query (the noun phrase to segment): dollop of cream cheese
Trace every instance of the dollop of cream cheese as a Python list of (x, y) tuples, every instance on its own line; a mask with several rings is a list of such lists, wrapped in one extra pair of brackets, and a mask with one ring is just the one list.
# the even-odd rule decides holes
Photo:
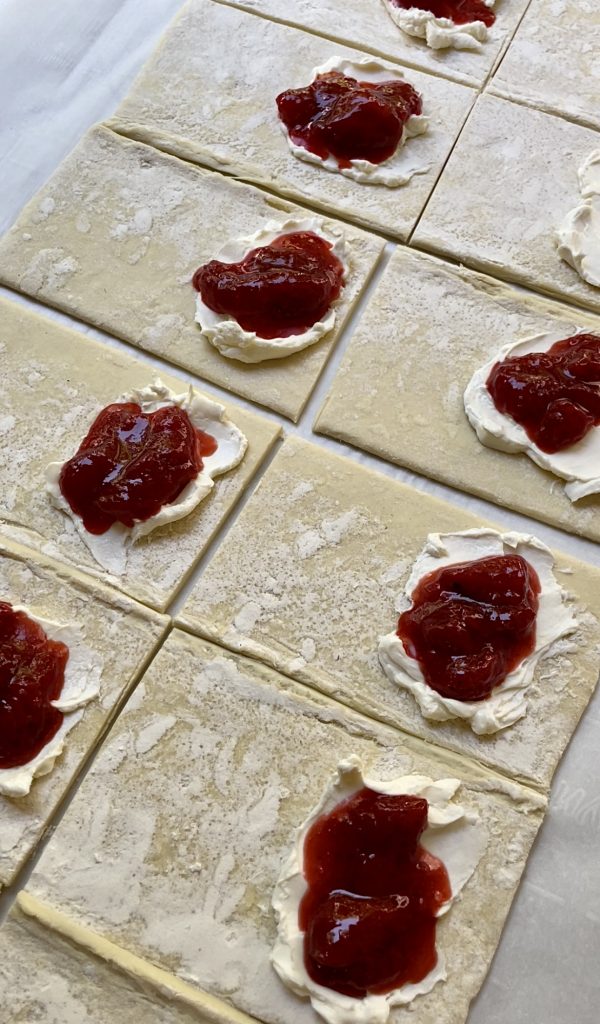
[(527, 692), (532, 683), (538, 662), (552, 653), (552, 647), (557, 641), (577, 628), (577, 622), (566, 603), (566, 595), (553, 574), (554, 558), (551, 551), (535, 537), (514, 532), (501, 533), (492, 529), (472, 529), (463, 532), (429, 535), (423, 549), (416, 560), (396, 611), (401, 612), (411, 606), (413, 593), (422, 578), (432, 572), (453, 564), (504, 554), (518, 554), (531, 564), (538, 574), (541, 587), (536, 625), (536, 638), (534, 651), (509, 673), (501, 684), (494, 689), (488, 699), (476, 702), (460, 701), (442, 696), (427, 684), (418, 661), (407, 653), (401, 640), (394, 631), (381, 638), (379, 646), (379, 659), (388, 678), (413, 694), (424, 717), (434, 721), (461, 719), (478, 735), (491, 734), (509, 727), (524, 716), (528, 709)]
[(438, 916), (447, 913), (475, 870), (487, 846), (487, 835), (477, 815), (452, 801), (461, 784), (459, 779), (434, 779), (415, 774), (385, 780), (374, 773), (364, 773), (359, 757), (352, 756), (341, 762), (317, 805), (295, 833), (292, 849), (275, 887), (272, 902), (278, 925), (277, 939), (270, 960), (282, 981), (298, 996), (310, 999), (313, 1009), (329, 1024), (385, 1024), (393, 1007), (410, 1004), (416, 996), (425, 994), (447, 977), (443, 956), (438, 950), (438, 960), (434, 969), (418, 983), (404, 985), (384, 995), (369, 995), (362, 999), (348, 997), (314, 982), (307, 973), (304, 963), (304, 933), (299, 930), (298, 916), (299, 906), (307, 887), (303, 872), (303, 852), (306, 835), (315, 821), (364, 787), (389, 795), (415, 795), (427, 799), (429, 805), (428, 826), (421, 839), (421, 845), (444, 862), (450, 879), (452, 898), (440, 908)]
[(496, 407), (485, 383), (495, 364), (510, 358), (536, 352), (546, 352), (557, 342), (565, 338), (565, 331), (561, 333), (544, 333), (531, 336), (505, 346), (488, 362), (475, 372), (464, 393), (464, 405), (466, 414), (480, 441), (486, 446), (509, 453), (524, 452), (540, 467), (566, 480), (565, 492), (572, 502), (595, 493), (600, 493), (600, 427), (593, 427), (580, 441), (561, 451), (553, 453), (543, 452), (529, 437), (524, 428), (508, 415), (501, 413)]
[[(280, 338), (266, 339), (242, 328), (234, 317), (213, 311), (203, 303), (200, 293), (197, 294), (195, 319), (200, 325), (202, 334), (223, 356), (248, 363), (258, 363), (269, 359), (282, 358), (315, 344), (335, 327), (336, 311), (343, 293), (343, 287), (340, 295), (331, 305), (325, 317), (301, 333)], [(253, 249), (269, 245), (279, 237), (294, 232), (312, 232), (331, 244), (333, 253), (344, 267), (343, 286), (347, 281), (350, 268), (343, 231), (333, 224), (325, 227), (319, 218), (300, 218), (290, 218), (282, 223), (269, 221), (253, 235), (228, 241), (217, 254), (216, 259), (226, 263), (240, 262)]]
[[(415, 7), (404, 9), (396, 6), (388, 0), (382, 0), (390, 17), (403, 32), (413, 37), (424, 39), (429, 47), (436, 50), (451, 48), (463, 50), (481, 50), (481, 44), (488, 40), (489, 30), (483, 21), (475, 21), (457, 25), (450, 19), (436, 16), (430, 11), (425, 11)], [(484, 0), (487, 7), (494, 8), (496, 0)]]
[[(386, 160), (378, 164), (359, 159), (351, 160), (349, 167), (340, 167), (336, 158), (330, 155), (325, 159), (292, 141), (286, 127), (280, 119), (280, 124), (291, 151), (298, 159), (320, 166), (332, 172), (341, 174), (358, 182), (382, 185), (392, 188), (407, 184), (414, 175), (429, 172), (430, 164), (426, 163), (413, 152), (404, 149), (405, 140), (426, 133), (430, 119), (424, 115), (412, 115), (405, 124), (401, 138), (395, 152)], [(370, 58), (354, 61), (334, 56), (324, 64), (313, 69), (310, 81), (321, 75), (336, 71), (355, 79), (373, 84), (385, 81), (406, 81), (406, 77), (400, 69)]]
[(592, 286), (600, 288), (600, 149), (592, 152), (579, 169), (578, 175), (582, 197), (582, 202), (567, 214), (557, 231), (558, 255), (578, 272), (582, 279)]
[(26, 796), (30, 791), (33, 779), (50, 773), (63, 750), (67, 733), (82, 719), (84, 706), (98, 696), (103, 666), (98, 654), (85, 644), (83, 628), (76, 624), (62, 624), (37, 616), (27, 606), (13, 605), (14, 610), (23, 612), (41, 626), (50, 640), (64, 643), (69, 649), (69, 657), (65, 668), (63, 688), (59, 698), (51, 704), (65, 715), (58, 731), (36, 756), (22, 766), (0, 769), (0, 794), (14, 798)]
[(114, 401), (121, 403), (138, 403), (144, 413), (152, 413), (165, 406), (176, 405), (187, 412), (193, 426), (213, 436), (219, 445), (212, 455), (203, 458), (203, 468), (195, 479), (189, 482), (174, 502), (164, 505), (156, 515), (129, 528), (120, 523), (115, 523), (104, 534), (94, 535), (87, 531), (81, 518), (73, 512), (60, 490), (59, 479), (63, 463), (53, 462), (46, 467), (46, 489), (52, 504), (70, 517), (83, 541), (97, 562), (107, 571), (118, 576), (126, 571), (128, 551), (134, 543), (154, 530), (189, 515), (212, 490), (215, 476), (225, 473), (240, 463), (247, 448), (247, 439), (232, 422), (227, 419), (224, 406), (198, 393), (190, 386), (186, 392), (177, 395), (157, 378), (153, 384), (124, 393)]

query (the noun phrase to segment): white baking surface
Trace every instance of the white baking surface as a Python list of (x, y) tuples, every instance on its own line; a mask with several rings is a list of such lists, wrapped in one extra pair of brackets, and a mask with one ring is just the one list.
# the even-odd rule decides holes
[[(469, 1016), (470, 1024), (598, 1024), (600, 1000), (600, 973), (596, 965), (600, 946), (600, 754), (600, 692), (595, 697), (555, 778), (549, 815), (538, 839), (489, 977)], [(111, 115), (172, 15), (181, 7), (180, 0), (0, 0), (0, 165), (3, 173), (0, 194), (0, 232), (9, 226), (27, 200), (44, 183), (90, 125)], [(313, 435), (310, 429), (373, 284), (350, 321), (298, 426), (281, 421), (284, 429), (446, 500), (515, 530), (533, 532), (550, 545), (600, 566), (598, 546), (417, 476), (331, 440)], [(0, 293), (116, 347), (129, 346), (1, 288)], [(243, 506), (242, 502), (170, 609), (177, 612), (211, 554)], [(172, 366), (170, 372), (227, 402), (229, 395)], [(6, 913), (15, 894), (9, 890), (0, 897), (0, 917)], [(160, 369), (161, 361), (136, 349), (135, 356)], [(393, 248), (390, 243), (372, 283), (376, 284)], [(27, 881), (23, 874), (14, 889)], [(234, 400), (251, 409), (249, 402)]]

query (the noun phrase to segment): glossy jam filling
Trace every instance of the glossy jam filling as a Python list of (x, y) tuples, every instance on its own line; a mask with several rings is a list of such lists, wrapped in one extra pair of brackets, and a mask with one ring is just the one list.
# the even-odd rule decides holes
[(341, 169), (351, 167), (350, 161), (360, 159), (377, 165), (392, 156), (402, 138), (404, 126), (411, 115), (422, 114), (421, 96), (407, 82), (391, 81), (376, 83), (362, 82), (338, 72), (330, 72), (319, 76), (307, 87), (284, 91), (276, 99), (279, 115), (293, 142), (325, 160), (332, 155)]
[(63, 714), (50, 703), (59, 698), (64, 684), (64, 674), (69, 655), (68, 647), (62, 643), (49, 640), (41, 626), (22, 611), (17, 611), (8, 603), (0, 601), (0, 770), (18, 767), (30, 762), (58, 732), (63, 720)]
[(204, 304), (216, 312), (234, 317), (242, 328), (265, 339), (281, 338), (303, 333), (326, 316), (332, 304), (339, 296), (344, 278), (344, 267), (333, 251), (331, 244), (314, 232), (300, 231), (282, 235), (268, 245), (252, 250), (238, 263), (224, 263), (214, 260), (200, 267), (194, 275), (193, 283)]
[(427, 825), (428, 801), (409, 795), (389, 796), (364, 788), (313, 823), (305, 839), (303, 855), (304, 876), (308, 887), (299, 908), (299, 925), (304, 934), (304, 956), (307, 973), (317, 983), (354, 998), (385, 993), (403, 985), (420, 981), (435, 967), (437, 960), (435, 941), (437, 911), (452, 897), (445, 865), (420, 845), (420, 838)]
[(557, 342), (546, 352), (532, 353), (507, 359), (495, 365), (486, 382), (487, 388), (498, 411), (509, 416), (525, 429), (528, 436), (540, 450), (549, 453), (561, 451), (577, 443), (595, 426), (600, 426), (600, 335), (581, 334)]
[(177, 406), (166, 406), (151, 413), (144, 413), (137, 403), (114, 403), (101, 411), (74, 457), (63, 465), (59, 480), (61, 493), (75, 514), (80, 516), (86, 529), (93, 534), (103, 534), (116, 522), (130, 527), (157, 514), (163, 506), (175, 501), (186, 485), (197, 477), (203, 466), (203, 459), (216, 451), (217, 443), (212, 436), (194, 428), (187, 413)]
[(399, 617), (397, 632), (408, 655), (418, 661), (427, 684), (444, 697), (465, 701), (484, 701), (514, 668), (534, 650), (540, 585), (536, 570), (519, 555), (500, 555), (452, 565), (432, 572), (420, 581), (412, 595), (413, 606)]
[(496, 17), (492, 10), (481, 0), (390, 0), (392, 5), (405, 10), (416, 9), (432, 13), (435, 17), (448, 19), (458, 25), (479, 21), (490, 27), (495, 23)]

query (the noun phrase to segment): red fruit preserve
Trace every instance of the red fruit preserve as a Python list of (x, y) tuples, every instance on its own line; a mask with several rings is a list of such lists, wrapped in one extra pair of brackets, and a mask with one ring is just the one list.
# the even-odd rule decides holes
[(580, 334), (555, 343), (547, 352), (537, 352), (509, 358), (495, 365), (487, 380), (487, 388), (498, 411), (512, 417), (523, 429), (540, 450), (549, 453), (561, 451), (577, 443), (595, 426), (600, 425), (600, 335)]
[(73, 511), (82, 518), (85, 528), (92, 534), (103, 534), (117, 521), (129, 527), (158, 513), (163, 506), (175, 501), (186, 485), (197, 477), (203, 466), (203, 459), (216, 451), (217, 443), (213, 437), (194, 427), (187, 413), (177, 406), (167, 406), (146, 414), (137, 403), (116, 403), (105, 407), (97, 417), (74, 457), (63, 465), (59, 480), (60, 491)]
[(430, 12), (436, 17), (449, 19), (458, 25), (479, 21), (490, 27), (494, 24), (496, 17), (492, 10), (481, 0), (390, 0), (393, 6), (403, 9), (415, 9)]
[(402, 137), (404, 126), (411, 115), (422, 114), (421, 96), (406, 82), (392, 80), (379, 83), (362, 82), (338, 72), (333, 71), (318, 76), (308, 87), (284, 91), (276, 99), (279, 116), (286, 127), (291, 140), (324, 160), (331, 155), (336, 159), (340, 168), (348, 168), (351, 160), (361, 159), (377, 164), (389, 158), (395, 151)]
[(344, 277), (344, 267), (332, 250), (332, 244), (311, 231), (298, 231), (280, 236), (268, 245), (251, 250), (239, 263), (224, 263), (214, 260), (200, 267), (194, 275), (193, 284), (205, 305), (215, 312), (234, 317), (243, 329), (266, 339), (281, 338), (303, 333), (324, 317), (340, 294)]
[(421, 846), (419, 840), (427, 825), (428, 800), (408, 795), (386, 796), (365, 787), (313, 823), (304, 842), (303, 871), (308, 886), (299, 908), (299, 926), (304, 933), (304, 954), (306, 970), (313, 981), (351, 997), (362, 998), (368, 994), (383, 994), (408, 983), (417, 983), (435, 967), (437, 960), (435, 941), (437, 912), (453, 895), (445, 865)]
[(41, 626), (22, 611), (17, 611), (8, 603), (0, 601), (0, 770), (21, 766), (31, 761), (56, 734), (63, 722), (63, 714), (50, 704), (59, 698), (64, 684), (64, 674), (69, 655), (68, 647), (62, 643), (49, 640)]
[(397, 632), (408, 655), (418, 660), (427, 684), (444, 697), (465, 701), (484, 701), (513, 669), (534, 650), (540, 584), (536, 570), (519, 555), (500, 555), (452, 565), (432, 572), (420, 581), (412, 595), (413, 606), (399, 617)]

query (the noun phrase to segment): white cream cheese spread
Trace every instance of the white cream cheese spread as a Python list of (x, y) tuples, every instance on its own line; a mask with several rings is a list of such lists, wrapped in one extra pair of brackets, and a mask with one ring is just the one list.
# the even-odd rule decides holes
[(578, 272), (582, 279), (592, 286), (600, 288), (600, 149), (592, 152), (578, 171), (582, 201), (578, 206), (567, 214), (557, 231), (558, 255)]
[(98, 695), (102, 670), (100, 657), (86, 645), (82, 628), (73, 624), (60, 624), (36, 615), (26, 606), (13, 605), (14, 611), (24, 612), (28, 617), (41, 626), (50, 640), (63, 643), (69, 648), (69, 657), (65, 668), (63, 688), (59, 698), (51, 704), (65, 715), (58, 731), (36, 756), (22, 766), (0, 769), (0, 794), (14, 798), (26, 796), (29, 792), (34, 778), (51, 773), (57, 759), (62, 753), (68, 732), (82, 719), (84, 706)]
[(600, 427), (594, 427), (577, 443), (555, 453), (543, 452), (529, 437), (525, 429), (510, 416), (498, 411), (485, 384), (494, 366), (504, 360), (534, 352), (546, 352), (557, 342), (564, 339), (565, 332), (552, 334), (547, 333), (531, 336), (503, 347), (496, 356), (475, 372), (465, 391), (464, 398), (465, 412), (480, 441), (486, 446), (509, 453), (524, 452), (540, 467), (566, 480), (565, 492), (572, 502), (600, 491)]
[[(427, 172), (430, 168), (417, 154), (403, 147), (406, 140), (426, 132), (430, 121), (425, 115), (411, 115), (405, 123), (402, 136), (395, 152), (386, 160), (378, 164), (366, 160), (356, 159), (349, 161), (350, 167), (340, 167), (337, 160), (331, 155), (325, 159), (292, 141), (284, 123), (280, 123), (291, 151), (297, 158), (351, 178), (355, 181), (392, 187), (397, 187), (407, 184), (414, 175)], [(353, 61), (344, 58), (334, 57), (324, 64), (313, 69), (310, 82), (320, 75), (335, 71), (357, 80), (373, 84), (386, 81), (406, 81), (405, 74), (398, 68), (384, 64), (372, 58)]]
[(541, 587), (536, 625), (535, 648), (492, 692), (486, 700), (468, 702), (444, 697), (427, 684), (418, 661), (407, 653), (395, 631), (381, 638), (379, 646), (380, 662), (388, 678), (413, 694), (424, 717), (434, 721), (445, 721), (457, 718), (467, 722), (475, 733), (485, 735), (507, 728), (525, 715), (528, 709), (527, 695), (538, 661), (550, 653), (555, 642), (576, 629), (577, 622), (566, 604), (566, 595), (553, 574), (554, 559), (550, 550), (534, 537), (513, 532), (501, 533), (491, 529), (474, 529), (451, 534), (430, 534), (423, 549), (416, 560), (397, 609), (399, 613), (411, 605), (413, 592), (423, 577), (445, 566), (503, 554), (519, 554), (537, 571)]
[(213, 436), (219, 445), (213, 455), (203, 457), (203, 467), (197, 477), (186, 485), (174, 502), (164, 505), (157, 514), (131, 528), (115, 522), (104, 534), (95, 535), (86, 530), (81, 517), (74, 513), (61, 493), (59, 482), (62, 463), (54, 462), (46, 467), (46, 489), (52, 503), (71, 518), (78, 532), (95, 559), (103, 568), (116, 575), (122, 575), (126, 568), (128, 550), (137, 540), (160, 527), (189, 515), (211, 491), (214, 485), (213, 477), (225, 473), (240, 463), (247, 449), (247, 439), (225, 416), (225, 410), (223, 406), (195, 392), (191, 385), (187, 392), (177, 394), (157, 380), (151, 385), (125, 393), (114, 401), (121, 403), (138, 403), (143, 413), (152, 413), (165, 406), (176, 405), (187, 413), (194, 427)]
[[(432, 12), (413, 7), (406, 9), (395, 6), (390, 0), (382, 0), (390, 17), (402, 31), (411, 36), (423, 39), (432, 50), (452, 48), (466, 50), (479, 50), (488, 37), (489, 30), (483, 21), (474, 21), (458, 25), (449, 18), (435, 16)], [(496, 0), (484, 0), (487, 7), (494, 8)]]
[[(196, 320), (200, 325), (203, 335), (224, 356), (248, 363), (255, 363), (274, 358), (282, 358), (316, 343), (335, 327), (336, 309), (341, 299), (341, 295), (331, 305), (325, 317), (301, 333), (279, 338), (265, 339), (253, 332), (244, 330), (233, 316), (215, 312), (204, 304), (198, 292), (196, 303)], [(293, 232), (312, 232), (331, 244), (333, 253), (344, 267), (344, 286), (347, 281), (349, 270), (344, 234), (336, 225), (325, 227), (320, 219), (312, 217), (303, 219), (291, 218), (281, 223), (269, 221), (252, 236), (227, 241), (215, 258), (225, 263), (242, 261), (247, 254), (256, 248), (269, 245), (276, 239)]]
[(487, 845), (487, 835), (477, 816), (452, 800), (462, 783), (456, 779), (435, 780), (417, 774), (383, 780), (375, 773), (364, 773), (359, 758), (353, 756), (339, 763), (336, 773), (326, 788), (320, 801), (295, 833), (292, 849), (276, 885), (272, 901), (278, 923), (278, 935), (271, 957), (272, 964), (282, 981), (299, 997), (309, 997), (314, 1010), (329, 1024), (385, 1024), (393, 1007), (412, 1003), (415, 997), (430, 992), (436, 983), (447, 978), (443, 957), (438, 951), (438, 961), (434, 969), (418, 983), (404, 985), (383, 995), (369, 995), (361, 999), (349, 997), (314, 982), (307, 973), (304, 962), (304, 934), (299, 929), (298, 910), (307, 885), (302, 871), (304, 842), (311, 827), (319, 817), (332, 811), (335, 806), (365, 787), (389, 795), (414, 795), (428, 799), (428, 827), (421, 837), (420, 844), (444, 863), (450, 880), (452, 897), (439, 911), (438, 917), (446, 913), (475, 870)]

